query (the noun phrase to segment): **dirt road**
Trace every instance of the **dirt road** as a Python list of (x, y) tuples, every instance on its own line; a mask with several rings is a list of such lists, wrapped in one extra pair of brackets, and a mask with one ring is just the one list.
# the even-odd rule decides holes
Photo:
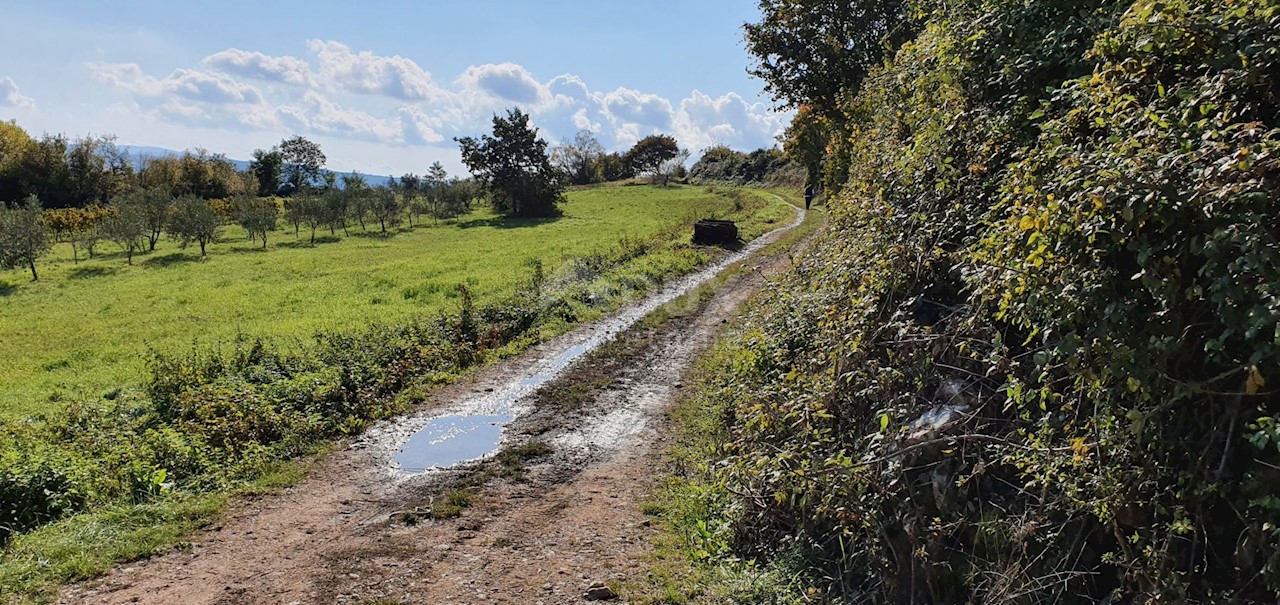
[[(324, 457), (302, 484), (237, 506), (185, 548), (120, 567), (104, 578), (64, 590), (60, 603), (469, 603), (480, 599), (502, 603), (581, 603), (592, 584), (615, 584), (637, 570), (655, 532), (640, 509), (661, 468), (666, 429), (663, 412), (676, 396), (692, 361), (712, 343), (739, 305), (765, 282), (764, 276), (787, 263), (785, 257), (751, 259), (761, 270), (745, 272), (722, 286), (714, 297), (655, 327), (633, 327), (613, 343), (576, 363), (533, 396), (532, 408), (508, 428), (507, 448), (515, 454), (405, 479), (386, 472), (386, 452), (376, 446), (347, 448)], [(479, 373), (474, 380), (440, 389), (437, 405), (492, 390), (529, 371), (547, 351), (537, 349)], [(440, 507), (443, 492), (461, 485), (472, 485), (470, 503), (457, 518), (436, 519), (424, 513)]]

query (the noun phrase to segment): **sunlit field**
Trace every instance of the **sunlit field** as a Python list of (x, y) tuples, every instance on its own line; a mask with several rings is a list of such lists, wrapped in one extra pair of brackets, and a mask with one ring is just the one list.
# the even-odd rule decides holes
[[(562, 217), (551, 219), (505, 219), (480, 209), (455, 221), (424, 224), (382, 236), (374, 227), (365, 233), (353, 224), (350, 234), (321, 232), (312, 246), (305, 227), (299, 239), (286, 224), (270, 236), (267, 250), (249, 241), (238, 227), (225, 228), (221, 242), (210, 247), (207, 258), (200, 259), (197, 246), (182, 250), (173, 242), (162, 240), (155, 252), (135, 257), (131, 267), (111, 242), (99, 243), (95, 259), (73, 262), (71, 246), (61, 243), (41, 263), (38, 283), (21, 270), (0, 271), (0, 417), (24, 417), (79, 398), (96, 398), (141, 383), (150, 349), (163, 351), (225, 341), (241, 335), (302, 339), (320, 330), (336, 329), (430, 313), (456, 306), (457, 284), (467, 284), (480, 303), (511, 292), (531, 259), (540, 259), (551, 272), (569, 257), (610, 248), (622, 238), (647, 238), (694, 216), (731, 213), (733, 201), (701, 187), (610, 186), (569, 192)], [(768, 207), (761, 212), (782, 216), (786, 211)]]

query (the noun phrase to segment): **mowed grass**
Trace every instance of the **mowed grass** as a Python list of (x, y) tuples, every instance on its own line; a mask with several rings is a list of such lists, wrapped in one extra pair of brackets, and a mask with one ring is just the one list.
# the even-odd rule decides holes
[[(195, 247), (182, 250), (172, 241), (162, 240), (154, 253), (137, 256), (129, 267), (115, 245), (102, 241), (95, 259), (73, 263), (70, 245), (60, 243), (39, 265), (41, 280), (33, 283), (23, 271), (0, 271), (0, 418), (20, 418), (55, 409), (67, 401), (100, 397), (114, 390), (139, 386), (145, 378), (148, 351), (182, 350), (196, 344), (217, 344), (244, 335), (302, 341), (316, 332), (430, 313), (456, 305), (457, 284), (467, 283), (480, 303), (513, 291), (531, 259), (540, 259), (550, 272), (570, 257), (613, 247), (622, 237), (647, 238), (696, 216), (732, 213), (733, 200), (702, 187), (611, 186), (570, 192), (561, 217), (543, 220), (502, 219), (483, 209), (454, 221), (399, 230), (385, 237), (352, 224), (350, 236), (318, 232), (319, 243), (310, 246), (305, 225), (300, 240), (286, 224), (271, 236), (267, 251), (247, 241), (239, 227), (229, 227), (203, 260)], [(760, 212), (787, 215), (772, 207)]]

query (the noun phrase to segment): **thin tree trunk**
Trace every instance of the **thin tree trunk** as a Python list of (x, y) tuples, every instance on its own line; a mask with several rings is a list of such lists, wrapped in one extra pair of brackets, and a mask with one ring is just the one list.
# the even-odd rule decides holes
[(34, 257), (30, 257), (28, 260), (29, 267), (31, 271), (33, 277), (33, 281), (38, 281), (38, 276), (35, 263)]

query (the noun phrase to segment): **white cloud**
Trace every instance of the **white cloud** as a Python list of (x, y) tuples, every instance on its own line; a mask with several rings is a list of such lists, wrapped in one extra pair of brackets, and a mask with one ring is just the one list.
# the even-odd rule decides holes
[(221, 70), (228, 73), (262, 80), (309, 87), (313, 82), (308, 63), (295, 57), (287, 56), (272, 57), (259, 52), (231, 48), (208, 56), (201, 62), (207, 67)]
[(18, 86), (10, 77), (4, 77), (0, 79), (0, 106), (4, 106), (30, 109), (34, 109), (35, 105), (34, 101), (31, 97), (21, 94)]
[(410, 59), (398, 55), (392, 56), (376, 55), (368, 51), (353, 52), (350, 47), (335, 41), (311, 40), (308, 44), (309, 49), (316, 55), (320, 81), (331, 86), (354, 93), (382, 95), (403, 100), (425, 100), (437, 95), (439, 88), (428, 73)]
[(510, 62), (499, 64), (488, 64), (470, 67), (455, 80), (455, 84), (467, 89), (478, 91), (500, 100), (512, 102), (526, 106), (545, 106), (551, 101), (552, 97), (548, 87), (537, 80), (522, 66)]
[[(571, 138), (578, 130), (591, 130), (606, 148), (622, 151), (644, 136), (657, 133), (674, 135), (682, 146), (696, 153), (716, 143), (744, 150), (773, 146), (790, 116), (776, 113), (766, 104), (750, 102), (734, 92), (715, 97), (696, 90), (680, 100), (621, 86), (610, 92), (593, 91), (579, 76), (564, 73), (544, 82), (520, 65), (511, 62), (470, 66), (444, 88), (412, 59), (356, 51), (337, 41), (311, 40), (306, 44), (312, 56), (307, 60), (233, 48), (207, 56), (201, 63), (208, 71), (177, 69), (165, 77), (150, 76), (134, 63), (93, 63), (88, 66), (94, 79), (132, 94), (138, 113), (170, 123), (195, 125), (227, 131), (258, 132), (292, 132), (347, 141), (365, 141), (361, 145), (393, 145), (407, 153), (421, 153), (407, 148), (448, 148), (454, 136), (488, 132), (491, 116), (516, 106), (529, 113), (545, 138), (553, 143)], [(0, 105), (24, 99), (10, 79), (0, 79)], [(260, 90), (250, 80), (284, 84)]]
[(671, 102), (667, 99), (658, 95), (620, 87), (614, 91), (603, 95), (599, 100), (614, 123), (621, 125), (631, 124), (639, 126), (646, 126), (663, 130), (671, 129), (674, 114)]
[(396, 143), (402, 140), (399, 125), (393, 121), (380, 119), (361, 111), (343, 108), (332, 101), (314, 92), (309, 91), (304, 95), (301, 104), (278, 107), (276, 116), (282, 125), (292, 130), (360, 139), (373, 140), (388, 143)]
[(404, 143), (412, 145), (424, 145), (442, 142), (445, 138), (434, 129), (438, 122), (419, 108), (411, 106), (406, 106), (399, 109), (399, 115)]
[(217, 105), (234, 104), (259, 104), (263, 102), (262, 94), (253, 86), (236, 81), (226, 74), (182, 69), (177, 69), (164, 79), (146, 75), (137, 64), (90, 63), (89, 66), (94, 79), (120, 89), (140, 95), (152, 97), (177, 96), (193, 101)]
[(587, 109), (585, 107), (577, 110), (572, 116), (572, 122), (575, 127), (580, 130), (587, 130), (597, 132), (601, 130), (601, 124), (590, 120)]
[(558, 97), (563, 97), (575, 101), (581, 102), (590, 99), (590, 92), (585, 82), (576, 75), (568, 74), (562, 74), (552, 79), (548, 84), (547, 89), (554, 95)]
[(714, 98), (696, 90), (680, 102), (674, 125), (675, 134), (682, 144), (695, 151), (714, 145), (723, 145), (743, 149), (750, 149), (773, 146), (777, 135), (784, 129), (789, 120), (788, 116), (775, 113), (763, 103), (749, 103), (736, 93), (730, 93)]

